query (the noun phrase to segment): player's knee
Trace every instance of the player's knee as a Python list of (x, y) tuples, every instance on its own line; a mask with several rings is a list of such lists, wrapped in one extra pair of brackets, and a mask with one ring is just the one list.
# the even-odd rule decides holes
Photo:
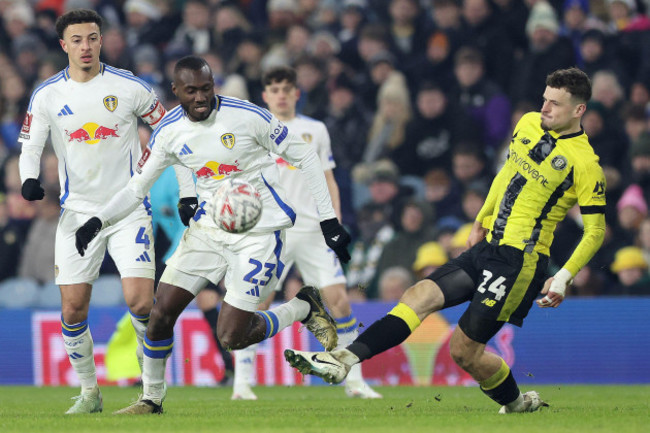
[(136, 300), (132, 301), (127, 304), (130, 311), (134, 314), (140, 316), (150, 314), (152, 307), (153, 301), (151, 300), (139, 299), (141, 300)]
[(345, 289), (341, 290), (337, 290), (327, 291), (323, 290), (324, 299), (328, 308), (332, 314), (336, 317), (348, 317), (351, 313), (351, 308), (349, 300), (347, 293)]
[(453, 344), (451, 341), (449, 345), (450, 350), (450, 354), (455, 363), (464, 370), (467, 371), (471, 369), (472, 363), (472, 357), (470, 353), (465, 349), (467, 348), (460, 344)]
[(218, 338), (222, 346), (227, 350), (237, 350), (241, 349), (245, 347), (245, 345), (242, 345), (242, 339), (235, 333), (229, 330), (223, 331), (218, 331)]
[(431, 280), (427, 279), (418, 282), (406, 290), (399, 301), (410, 306), (419, 316), (426, 315), (439, 310), (444, 306), (444, 296), (439, 286)]
[(79, 323), (87, 319), (88, 313), (88, 305), (81, 301), (70, 301), (62, 304), (61, 310), (63, 319), (66, 323), (71, 324)]

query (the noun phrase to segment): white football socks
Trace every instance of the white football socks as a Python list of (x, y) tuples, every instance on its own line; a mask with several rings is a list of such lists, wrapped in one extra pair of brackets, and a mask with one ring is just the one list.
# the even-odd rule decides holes
[(255, 363), (258, 344), (253, 344), (243, 349), (234, 351), (235, 363), (233, 388), (236, 389), (240, 386), (253, 386), (255, 382)]
[(66, 352), (70, 362), (80, 381), (82, 393), (87, 393), (97, 386), (96, 368), (93, 355), (93, 341), (91, 333), (86, 321), (77, 324), (69, 325), (62, 321), (63, 337)]

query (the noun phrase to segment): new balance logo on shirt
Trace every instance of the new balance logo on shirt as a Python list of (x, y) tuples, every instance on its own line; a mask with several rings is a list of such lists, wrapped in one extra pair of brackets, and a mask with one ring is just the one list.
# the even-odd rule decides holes
[(259, 288), (260, 287), (256, 286), (254, 288), (246, 292), (246, 294), (256, 297), (259, 297), (260, 295)]
[(145, 251), (140, 257), (135, 260), (138, 262), (151, 262), (151, 259), (147, 252)]
[(74, 114), (67, 104), (66, 104), (60, 111), (57, 115), (58, 117), (70, 115)]
[(179, 157), (180, 156), (186, 155), (193, 154), (192, 150), (189, 148), (187, 144), (184, 144), (182, 149), (179, 153)]

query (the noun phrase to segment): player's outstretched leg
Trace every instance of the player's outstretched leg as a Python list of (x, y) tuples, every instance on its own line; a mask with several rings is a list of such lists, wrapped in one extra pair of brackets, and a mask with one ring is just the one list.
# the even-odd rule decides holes
[(337, 345), (338, 339), (336, 323), (326, 310), (323, 303), (318, 289), (311, 286), (303, 286), (295, 297), (308, 303), (310, 307), (309, 313), (305, 319), (301, 321), (323, 346), (328, 351), (333, 350)]
[[(346, 395), (353, 398), (372, 399), (382, 398), (382, 395), (375, 391), (367, 384), (363, 378), (362, 372), (360, 363), (351, 366), (350, 370), (347, 376), (344, 387)], [(354, 341), (359, 335), (356, 317), (351, 313), (345, 317), (335, 318), (337, 326), (338, 340), (337, 350), (343, 349)]]
[[(296, 321), (303, 323), (322, 345), (329, 351), (336, 347), (338, 340), (336, 324), (334, 320), (325, 309), (318, 290), (311, 286), (303, 286), (294, 298), (280, 305), (269, 310), (258, 310), (255, 314), (260, 316), (265, 322), (265, 333), (263, 338), (247, 343), (251, 344), (272, 337)], [(242, 347), (232, 347), (237, 349)]]
[(103, 409), (103, 400), (102, 395), (97, 383), (96, 369), (93, 354), (93, 342), (91, 333), (86, 319), (79, 323), (69, 324), (64, 321), (61, 317), (62, 332), (66, 351), (72, 366), (80, 380), (81, 384), (81, 394), (73, 398), (75, 402), (66, 412), (66, 414), (80, 414), (101, 412)]
[(406, 304), (400, 302), (383, 318), (375, 322), (351, 344), (344, 349), (334, 351), (330, 353), (320, 352), (305, 352), (290, 350), (285, 351), (285, 359), (295, 368), (305, 374), (311, 374), (322, 378), (329, 383), (337, 384), (344, 380), (351, 367), (405, 341), (408, 337), (420, 324), (420, 320), (414, 310)]
[(338, 359), (337, 355), (344, 351), (326, 352), (312, 352), (287, 349), (284, 353), (285, 358), (291, 366), (297, 369), (303, 374), (310, 374), (321, 378), (331, 384), (339, 384), (345, 379), (350, 369), (350, 365), (343, 362)]

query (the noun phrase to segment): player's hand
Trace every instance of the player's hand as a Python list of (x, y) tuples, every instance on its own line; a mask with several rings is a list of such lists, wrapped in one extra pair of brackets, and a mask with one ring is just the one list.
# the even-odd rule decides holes
[(178, 211), (180, 218), (182, 222), (185, 226), (189, 226), (190, 221), (195, 214), (198, 208), (198, 199), (195, 197), (186, 197), (180, 199), (178, 203)]
[(572, 280), (572, 276), (568, 270), (562, 268), (555, 276), (548, 279), (545, 283), (541, 293), (546, 296), (536, 301), (539, 307), (544, 308), (552, 307), (556, 308), (561, 304), (565, 297), (566, 290)]
[(325, 238), (326, 243), (336, 254), (341, 262), (346, 263), (351, 259), (350, 255), (347, 249), (347, 247), (351, 240), (350, 236), (343, 226), (339, 222), (337, 218), (334, 218), (326, 220), (320, 222), (322, 232)]
[(102, 223), (100, 219), (96, 217), (93, 217), (77, 230), (75, 234), (75, 242), (76, 248), (80, 255), (83, 257), (87, 248), (89, 243), (97, 236), (102, 227)]
[(39, 180), (34, 178), (30, 178), (24, 181), (22, 186), (21, 193), (24, 198), (29, 201), (42, 200), (44, 197), (44, 191)]
[(466, 244), (467, 247), (470, 248), (484, 240), (487, 234), (488, 230), (484, 228), (480, 222), (475, 221), (473, 225)]

